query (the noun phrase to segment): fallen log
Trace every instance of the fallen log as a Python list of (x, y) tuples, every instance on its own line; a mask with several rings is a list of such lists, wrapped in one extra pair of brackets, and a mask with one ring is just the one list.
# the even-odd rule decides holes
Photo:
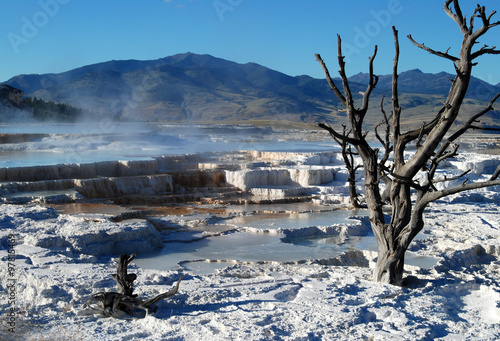
[(179, 288), (180, 283), (184, 276), (181, 276), (174, 288), (167, 292), (160, 294), (153, 298), (144, 300), (137, 299), (138, 294), (133, 294), (133, 283), (138, 275), (128, 273), (127, 268), (130, 262), (135, 258), (135, 254), (129, 255), (125, 254), (121, 254), (119, 260), (117, 272), (111, 276), (116, 280), (119, 292), (100, 292), (92, 295), (84, 305), (84, 308), (89, 310), (95, 314), (101, 314), (105, 316), (117, 317), (134, 316), (134, 311), (139, 310), (145, 310), (146, 316), (157, 311), (155, 304), (159, 301), (175, 295)]

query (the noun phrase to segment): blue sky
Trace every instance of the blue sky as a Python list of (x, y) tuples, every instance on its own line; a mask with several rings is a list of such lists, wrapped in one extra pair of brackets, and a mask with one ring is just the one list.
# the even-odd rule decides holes
[[(42, 73), (58, 73), (82, 66), (110, 60), (135, 59), (143, 60), (156, 59), (179, 53), (189, 52), (207, 54), (241, 63), (254, 62), (292, 76), (304, 74), (323, 79), (322, 71), (314, 57), (314, 53), (320, 53), (335, 77), (338, 69), (336, 62), (337, 34), (342, 36), (349, 75), (368, 71), (368, 58), (373, 52), (374, 44), (380, 49), (375, 62), (375, 74), (390, 74), (392, 68), (394, 49), (391, 26), (395, 25), (399, 31), (401, 44), (400, 71), (418, 68), (425, 72), (454, 72), (452, 63), (431, 55), (413, 46), (405, 36), (411, 33), (416, 40), (442, 52), (451, 47), (450, 53), (456, 53), (461, 40), (461, 34), (456, 24), (442, 10), (444, 0), (357, 0), (349, 1), (327, 0), (63, 0), (21, 0), (17, 1), (0, 1), (0, 49), (2, 56), (0, 66), (0, 82), (19, 74)], [(481, 57), (473, 75), (494, 84), (500, 83), (500, 55)], [(500, 12), (500, 3), (496, 0), (461, 0), (463, 13), (472, 13), (478, 1), (490, 11), (495, 9)], [(487, 34), (480, 42), (500, 47), (500, 26)], [(500, 13), (493, 18), (500, 21)]]

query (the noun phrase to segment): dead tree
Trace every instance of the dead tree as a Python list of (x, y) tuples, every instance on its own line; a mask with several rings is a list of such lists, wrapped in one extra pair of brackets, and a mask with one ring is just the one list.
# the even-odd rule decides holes
[(133, 283), (137, 277), (136, 274), (128, 274), (127, 269), (130, 262), (135, 258), (135, 253), (129, 256), (126, 254), (121, 254), (119, 260), (117, 273), (112, 275), (116, 282), (120, 292), (100, 292), (92, 295), (89, 300), (85, 303), (84, 307), (95, 313), (99, 313), (106, 316), (116, 317), (133, 316), (134, 310), (145, 310), (147, 316), (153, 312), (156, 312), (156, 306), (153, 310), (152, 306), (159, 301), (172, 296), (176, 294), (183, 276), (178, 280), (176, 285), (172, 290), (158, 295), (152, 299), (144, 300), (137, 299), (137, 295), (133, 293)]
[[(478, 5), (469, 19), (462, 13), (458, 0), (446, 0), (443, 11), (457, 23), (463, 37), (459, 55), (455, 56), (449, 53), (449, 49), (445, 52), (434, 50), (408, 37), (416, 46), (434, 55), (452, 61), (455, 67), (456, 76), (452, 82), (449, 93), (443, 106), (431, 122), (424, 122), (420, 128), (403, 132), (401, 127), (402, 111), (398, 97), (398, 77), (399, 43), (397, 30), (393, 28), (395, 51), (392, 79), (392, 113), (391, 120), (385, 116), (391, 139), (382, 139), (386, 153), (380, 158), (379, 150), (370, 146), (366, 138), (367, 133), (363, 129), (363, 122), (367, 113), (370, 96), (379, 78), (373, 73), (373, 62), (377, 52), (377, 46), (369, 62), (369, 83), (362, 97), (361, 108), (355, 106), (354, 101), (346, 74), (340, 36), (338, 36), (338, 60), (343, 89), (343, 93), (334, 83), (325, 64), (319, 54), (315, 55), (323, 70), (331, 89), (346, 109), (349, 127), (353, 137), (328, 129), (332, 135), (354, 146), (362, 159), (364, 171), (365, 196), (369, 212), (369, 218), (378, 246), (377, 263), (373, 273), (375, 281), (398, 285), (402, 285), (405, 253), (413, 239), (424, 227), (423, 213), (428, 204), (446, 196), (469, 190), (491, 186), (500, 185), (498, 178), (500, 171), (500, 165), (489, 180), (472, 183), (465, 180), (459, 186), (436, 189), (436, 182), (449, 182), (460, 177), (437, 179), (436, 172), (442, 162), (456, 155), (458, 147), (453, 142), (470, 129), (478, 128), (474, 125), (478, 118), (493, 109), (493, 105), (500, 95), (495, 96), (486, 108), (466, 122), (463, 127), (448, 138), (446, 138), (458, 116), (467, 91), (473, 67), (478, 57), (487, 54), (500, 54), (500, 50), (486, 45), (474, 50), (479, 38), (492, 28), (500, 25), (500, 21), (492, 22), (495, 11), (488, 15), (484, 7)], [(380, 182), (382, 178), (390, 179), (388, 198), (392, 207), (391, 217), (387, 221), (382, 210), (383, 203), (380, 186)], [(417, 148), (412, 156), (405, 158), (404, 152), (410, 143), (415, 143)], [(415, 180), (418, 172), (426, 172), (426, 179), (422, 184)]]
[[(350, 137), (349, 136), (351, 132), (347, 130), (346, 125), (343, 125), (343, 136), (346, 138), (339, 139), (333, 134), (331, 133), (332, 138), (337, 142), (341, 148), (341, 154), (343, 158), (344, 164), (348, 173), (347, 181), (349, 185), (349, 196), (351, 204), (353, 208), (358, 208), (362, 207), (359, 197), (361, 195), (357, 192), (356, 185), (356, 174), (358, 169), (362, 168), (362, 164), (356, 164), (355, 161), (354, 156), (359, 155), (352, 150), (352, 146), (347, 143), (346, 137)], [(332, 127), (324, 123), (319, 123), (320, 127), (328, 131), (334, 130)]]

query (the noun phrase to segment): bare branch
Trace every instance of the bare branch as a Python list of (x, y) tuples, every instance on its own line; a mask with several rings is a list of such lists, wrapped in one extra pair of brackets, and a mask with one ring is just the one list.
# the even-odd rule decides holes
[(415, 140), (424, 135), (429, 134), (441, 120), (442, 115), (445, 110), (448, 106), (443, 106), (432, 121), (426, 124), (425, 123), (419, 128), (412, 131), (409, 131), (401, 135), (400, 140), (401, 138), (401, 148), (403, 148), (410, 142)]
[[(463, 34), (466, 34), (469, 30), (467, 27), (466, 23), (462, 14), (462, 12), (457, 0), (447, 0), (444, 5), (444, 9), (448, 16), (450, 16), (459, 26)], [(450, 6), (453, 1), (453, 3), (456, 14), (454, 13), (450, 7)]]
[(379, 127), (383, 125), (384, 125), (386, 129), (389, 124), (388, 123), (388, 119), (385, 111), (383, 107), (383, 104), (385, 96), (382, 96), (381, 103), (381, 111), (383, 115), (384, 119), (384, 120), (380, 122), (374, 127), (375, 135), (378, 141), (386, 148), (386, 138), (383, 139), (380, 135), (379, 130), (378, 132)]
[(449, 53), (445, 53), (438, 51), (434, 50), (428, 47), (423, 44), (418, 43), (413, 39), (411, 35), (408, 35), (409, 40), (416, 46), (430, 53), (435, 55), (452, 61), (452, 62), (456, 62), (460, 60), (460, 59), (454, 56), (447, 54)]
[(325, 123), (318, 123), (318, 126), (323, 129), (327, 130), (331, 135), (333, 137), (342, 141), (346, 141), (348, 143), (353, 145), (357, 145), (361, 142), (360, 141), (356, 139), (350, 138), (349, 137), (339, 133), (336, 131), (329, 125)]
[(400, 135), (400, 123), (401, 107), (399, 106), (398, 87), (398, 73), (399, 51), (399, 45), (398, 32), (394, 26), (392, 26), (393, 31), (395, 47), (395, 54), (393, 66), (392, 81), (392, 92), (393, 114), (393, 133), (395, 144)]
[(433, 160), (436, 164), (438, 164), (447, 159), (450, 158), (457, 156), (459, 145), (455, 144), (452, 149), (453, 150), (442, 153), (437, 152)]
[(355, 112), (353, 96), (349, 85), (348, 78), (345, 71), (345, 66), (344, 57), (342, 54), (342, 41), (340, 35), (337, 35), (338, 45), (337, 44), (338, 63), (340, 68), (339, 70), (339, 74), (342, 80), (345, 99), (346, 99), (345, 104), (350, 120), (357, 120), (357, 117), (352, 116)]
[(500, 21), (494, 22), (496, 23), (491, 23), (491, 19), (496, 12), (497, 11), (493, 11), (490, 15), (486, 16), (486, 11), (484, 6), (477, 5), (476, 9), (474, 13), (476, 17), (481, 18), (483, 25), (474, 32), (473, 33), (472, 28), (471, 26), (470, 35), (472, 41), (477, 41), (478, 38), (483, 35), (491, 28), (500, 25)]
[(426, 122), (423, 122), (421, 127), (420, 132), (416, 140), (416, 144), (415, 142), (417, 148), (420, 147), (420, 142), (421, 142), (424, 135), (425, 128), (426, 124)]
[(482, 8), (478, 5), (477, 5), (472, 16), (471, 15), (470, 21), (468, 33), (469, 35), (472, 34), (472, 33), (474, 29), (474, 21), (476, 17), (481, 17), (477, 14), (480, 10)]
[(490, 127), (483, 127), (472, 125), (471, 124), (470, 128), (475, 130), (490, 131), (500, 131), (500, 128)]
[(471, 54), (471, 59), (473, 60), (482, 55), (487, 54), (500, 54), (500, 50), (496, 50), (496, 46), (494, 46), (490, 48), (489, 49), (487, 45), (484, 45), (481, 49)]
[(491, 176), (489, 180), (492, 181), (497, 179), (500, 174), (500, 165), (498, 165), (495, 171), (492, 176)]
[[(445, 176), (445, 177), (441, 179), (433, 180), (433, 183), (447, 182), (457, 180), (463, 177), (471, 172), (471, 169), (468, 170), (459, 175), (449, 178)], [(467, 181), (466, 179), (465, 181)]]
[(395, 55), (393, 64), (392, 83), (392, 94), (393, 118), (392, 122), (393, 136), (394, 164), (396, 168), (401, 167), (404, 163), (404, 149), (405, 147), (403, 143), (401, 143), (401, 112), (402, 110), (399, 103), (398, 84), (398, 80), (399, 76), (398, 73), (399, 53), (400, 55), (398, 32), (394, 26), (392, 26), (393, 31), (395, 50)]
[(421, 191), (425, 191), (425, 188), (420, 185), (416, 183), (411, 179), (407, 177), (402, 176), (394, 172), (394, 171), (383, 165), (380, 165), (380, 168), (389, 175), (393, 177), (402, 183), (403, 183), (417, 190)]
[(487, 181), (483, 181), (479, 182), (469, 183), (468, 184), (464, 183), (462, 185), (452, 188), (450, 188), (434, 192), (430, 192), (426, 193), (422, 199), (422, 203), (429, 203), (437, 200), (444, 197), (466, 191), (488, 187), (500, 185), (500, 180), (489, 180)]
[[(378, 124), (375, 128), (375, 133), (377, 138), (384, 148), (384, 154), (380, 161), (380, 164), (384, 165), (389, 158), (390, 154), (393, 150), (393, 148), (390, 143), (390, 131), (391, 127), (389, 121), (392, 116), (388, 117), (384, 109), (384, 102), (385, 96), (382, 96), (381, 103), (381, 111), (383, 115), (384, 120)], [(382, 125), (385, 125), (385, 137), (383, 140), (378, 132), (378, 128)]]
[(346, 106), (346, 99), (344, 96), (337, 87), (333, 81), (331, 77), (327, 67), (323, 60), (319, 54), (315, 54), (316, 59), (320, 64), (325, 74), (326, 79), (331, 89), (332, 90), (343, 105)]
[(458, 148), (458, 145), (455, 145), (451, 151), (446, 151), (451, 144), (468, 130), (470, 129), (474, 129), (475, 126), (472, 125), (477, 119), (485, 114), (491, 110), (493, 110), (493, 106), (497, 99), (500, 98), (500, 92), (492, 99), (487, 107), (477, 114), (471, 117), (468, 121), (464, 123), (462, 127), (451, 136), (447, 140), (443, 142), (441, 146), (436, 152), (432, 160), (432, 164), (429, 170), (428, 174), (428, 178), (429, 186), (433, 186), (432, 184), (433, 178), (438, 167), (441, 162), (448, 158), (456, 156)]
[(375, 45), (374, 52), (371, 58), (369, 58), (369, 83), (367, 88), (363, 95), (363, 104), (361, 110), (363, 114), (364, 115), (368, 109), (369, 98), (373, 90), (378, 82), (379, 77), (374, 75), (373, 68), (373, 63), (377, 53), (377, 45)]
[(167, 292), (158, 295), (153, 298), (146, 300), (142, 301), (142, 304), (148, 307), (158, 302), (159, 301), (172, 296), (176, 294), (179, 288), (181, 280), (185, 277), (182, 275), (177, 282), (174, 288)]
[[(465, 122), (463, 126), (451, 136), (447, 139), (447, 141), (443, 145), (440, 150), (446, 149), (448, 145), (462, 135), (469, 129), (474, 127), (473, 123), (477, 121), (477, 119), (494, 109), (493, 106), (500, 96), (499, 92), (490, 102), (487, 107), (475, 115), (474, 115), (466, 122)], [(485, 130), (488, 128), (479, 128)]]

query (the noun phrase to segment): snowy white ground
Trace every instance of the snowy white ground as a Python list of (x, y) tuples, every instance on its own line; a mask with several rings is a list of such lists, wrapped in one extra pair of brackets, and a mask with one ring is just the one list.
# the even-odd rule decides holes
[[(50, 208), (34, 205), (0, 205), (0, 274), (2, 290), (0, 340), (310, 340), (500, 340), (500, 194), (497, 187), (445, 199), (432, 205), (427, 209), (425, 237), (413, 242), (410, 250), (417, 255), (437, 257), (440, 262), (430, 270), (406, 265), (407, 287), (398, 287), (374, 283), (371, 279), (371, 270), (376, 254), (368, 251), (352, 251), (342, 256), (324, 262), (235, 264), (210, 274), (186, 273), (177, 295), (158, 304), (158, 312), (145, 318), (119, 319), (95, 316), (83, 310), (83, 305), (91, 294), (101, 291), (116, 291), (116, 286), (111, 274), (116, 272), (116, 258), (119, 253), (151, 249), (162, 246), (157, 233), (145, 220), (130, 220), (117, 223), (106, 219), (61, 214)], [(181, 275), (181, 271), (156, 271), (131, 266), (130, 271), (137, 273), (136, 292), (140, 297), (149, 298), (170, 289)], [(468, 167), (488, 164), (478, 159)], [(9, 245), (9, 234), (15, 239), (17, 245)], [(15, 334), (9, 332), (10, 322), (15, 324)], [(477, 175), (484, 172), (484, 168), (475, 170)], [(15, 313), (13, 319), (9, 315), (12, 307)], [(8, 256), (15, 250), (15, 260)], [(15, 292), (8, 286), (15, 282)]]
[[(190, 340), (266, 339), (301, 340), (358, 340), (362, 339), (381, 340), (463, 339), (494, 340), (500, 338), (500, 261), (500, 208), (496, 203), (441, 203), (433, 205), (426, 217), (428, 238), (420, 239), (411, 249), (418, 254), (438, 256), (440, 263), (429, 271), (407, 265), (408, 287), (402, 288), (371, 282), (370, 267), (321, 265), (310, 262), (303, 264), (236, 264), (210, 275), (187, 274), (177, 295), (159, 304), (159, 313), (142, 319), (113, 319), (84, 314), (81, 306), (93, 292), (114, 290), (115, 284), (111, 276), (116, 270), (116, 258), (90, 256), (77, 252), (72, 246), (50, 247), (30, 246), (29, 237), (50, 234), (53, 228), (77, 229), (88, 224), (105, 224), (57, 214), (50, 208), (3, 205), (0, 215), (2, 240), (0, 273), (2, 277), (2, 291), (7, 292), (9, 280), (13, 278), (8, 272), (7, 251), (7, 235), (14, 232), (19, 245), (15, 246), (15, 276), (17, 287), (15, 307), (23, 311), (15, 318), (15, 340), (33, 339), (52, 340), (154, 340), (167, 339)], [(178, 271), (157, 271), (133, 268), (138, 275), (136, 292), (142, 297), (151, 297), (170, 288), (180, 275)], [(8, 310), (11, 306), (2, 295), (2, 340), (8, 336)], [(340, 259), (339, 265), (356, 257), (361, 265), (365, 257), (372, 264), (374, 254), (368, 252), (354, 252)]]

